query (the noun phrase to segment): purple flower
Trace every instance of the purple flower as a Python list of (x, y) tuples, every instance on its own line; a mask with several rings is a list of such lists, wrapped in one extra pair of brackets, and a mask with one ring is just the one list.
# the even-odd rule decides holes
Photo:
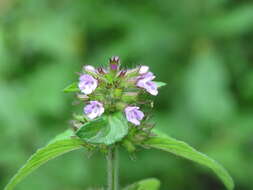
[(150, 81), (154, 79), (155, 79), (155, 77), (153, 73), (152, 72), (148, 72), (144, 74), (143, 74), (137, 78), (140, 80), (143, 80)]
[(92, 75), (85, 74), (81, 76), (80, 75), (79, 81), (80, 79), (79, 85), (78, 83), (79, 88), (81, 91), (82, 92), (87, 95), (92, 93), (97, 87), (98, 85), (98, 81), (91, 76)]
[(158, 93), (158, 88), (155, 82), (151, 81), (156, 77), (152, 74), (154, 73), (149, 72), (145, 74), (138, 77), (138, 80), (136, 85), (141, 88), (143, 88), (152, 95), (156, 96)]
[(140, 66), (139, 70), (139, 74), (145, 74), (149, 71), (149, 67), (147, 66)]
[(85, 65), (84, 68), (84, 69), (86, 72), (95, 73), (97, 72), (95, 68), (93, 66), (89, 65)]
[(104, 113), (105, 110), (104, 109), (103, 104), (97, 101), (90, 101), (90, 105), (89, 103), (86, 107), (85, 105), (84, 112), (87, 116), (88, 118), (93, 119), (100, 116)]
[(125, 112), (127, 120), (137, 126), (140, 125), (140, 121), (144, 118), (144, 113), (138, 109), (141, 109), (138, 107), (133, 106), (133, 107), (131, 106), (129, 106), (125, 108)]

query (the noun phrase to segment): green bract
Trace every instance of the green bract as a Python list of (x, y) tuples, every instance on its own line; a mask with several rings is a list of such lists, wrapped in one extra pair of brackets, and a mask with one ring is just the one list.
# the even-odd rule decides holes
[(93, 143), (98, 144), (96, 143), (110, 145), (121, 140), (121, 139), (127, 135), (128, 131), (128, 124), (126, 120), (123, 116), (122, 113), (118, 113), (110, 115), (101, 117), (101, 118), (86, 123), (82, 126), (79, 129), (76, 133), (76, 135), (86, 142)]
[(79, 83), (75, 82), (66, 87), (63, 91), (66, 92), (78, 92), (81, 90), (78, 88), (78, 84)]
[(166, 83), (162, 82), (154, 81), (156, 84), (158, 88), (160, 88), (167, 85)]

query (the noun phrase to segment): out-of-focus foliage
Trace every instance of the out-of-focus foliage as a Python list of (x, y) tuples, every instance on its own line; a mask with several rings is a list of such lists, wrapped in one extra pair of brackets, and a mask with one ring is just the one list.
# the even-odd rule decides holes
[[(157, 127), (174, 137), (185, 141), (214, 158), (226, 167), (235, 180), (237, 190), (253, 190), (253, 137), (253, 53), (253, 3), (248, 0), (237, 1), (227, 0), (138, 1), (56, 0), (0, 0), (0, 130), (0, 190), (15, 172), (36, 149), (42, 146), (58, 133), (63, 131), (69, 126), (68, 122), (74, 109), (81, 111), (81, 106), (71, 106), (73, 95), (63, 94), (62, 89), (78, 77), (74, 73), (79, 71), (84, 64), (102, 65), (111, 55), (120, 55), (125, 66), (144, 64), (149, 65), (156, 74), (159, 81), (165, 81), (168, 85), (160, 90), (160, 94), (156, 99), (156, 112), (154, 118), (157, 122)], [(130, 157), (123, 151), (121, 158), (121, 182), (123, 186), (148, 177), (155, 177), (161, 180), (161, 189), (187, 190), (207, 189), (214, 190), (223, 188), (220, 182), (203, 168), (184, 160), (156, 151), (143, 150)], [(24, 190), (30, 189), (45, 190), (79, 190), (90, 187), (101, 187), (106, 180), (105, 161), (101, 154), (96, 154), (89, 158), (81, 151), (72, 153), (51, 162), (27, 178), (17, 189)]]

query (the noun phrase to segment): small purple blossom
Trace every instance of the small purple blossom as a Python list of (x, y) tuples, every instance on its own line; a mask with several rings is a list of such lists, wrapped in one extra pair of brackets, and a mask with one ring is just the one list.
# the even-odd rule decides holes
[(152, 95), (154, 96), (158, 95), (158, 89), (156, 83), (152, 81), (148, 80), (147, 81), (145, 80), (140, 80), (137, 82), (137, 86), (143, 88)]
[(138, 80), (136, 85), (141, 88), (143, 88), (152, 95), (156, 96), (157, 94), (158, 96), (158, 88), (155, 82), (152, 81), (155, 77), (152, 72), (148, 72), (148, 73), (142, 75), (138, 77)]
[(97, 71), (93, 66), (89, 65), (85, 65), (84, 68), (85, 71), (88, 72), (92, 73), (96, 73)]
[(141, 108), (134, 106), (129, 106), (125, 108), (125, 112), (127, 120), (137, 126), (140, 125), (140, 121), (144, 118), (144, 113), (138, 109), (140, 109)]
[(144, 74), (143, 74), (137, 78), (140, 80), (143, 80), (150, 81), (154, 79), (155, 79), (155, 77), (153, 73), (152, 72), (148, 72)]
[(145, 74), (149, 71), (149, 67), (147, 66), (140, 66), (139, 73), (139, 74), (143, 75), (141, 74)]
[(90, 105), (89, 103), (86, 107), (85, 105), (84, 112), (87, 116), (87, 117), (91, 119), (95, 119), (97, 117), (101, 116), (104, 112), (105, 111), (102, 103), (101, 103), (97, 101), (90, 101)]
[(80, 90), (81, 90), (81, 92), (87, 95), (92, 93), (97, 87), (98, 85), (98, 81), (91, 76), (92, 75), (85, 74), (83, 75), (81, 75), (79, 79), (80, 81), (78, 85)]

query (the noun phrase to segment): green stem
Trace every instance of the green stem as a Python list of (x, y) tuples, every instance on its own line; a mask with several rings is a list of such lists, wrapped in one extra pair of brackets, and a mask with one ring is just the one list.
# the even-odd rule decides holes
[(112, 148), (110, 148), (107, 157), (107, 162), (108, 180), (108, 190), (119, 190), (118, 177), (118, 151), (116, 147)]

